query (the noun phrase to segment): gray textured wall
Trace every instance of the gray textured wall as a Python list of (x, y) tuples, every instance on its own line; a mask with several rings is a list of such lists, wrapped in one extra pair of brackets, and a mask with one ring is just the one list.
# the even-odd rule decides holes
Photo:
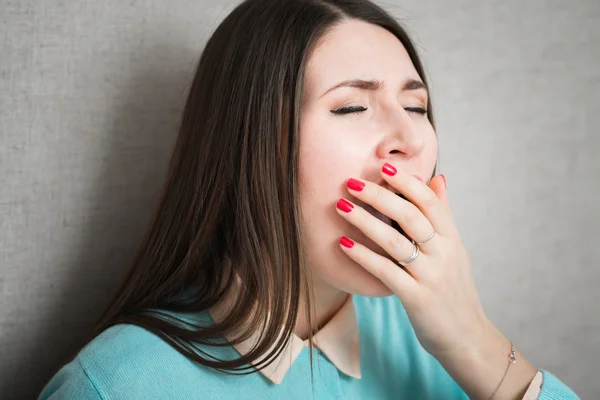
[[(164, 176), (166, 164), (193, 69), (208, 34), (237, 2), (173, 0), (117, 1), (4, 0), (0, 4), (0, 392), (5, 399), (34, 397), (57, 367), (62, 354), (70, 346), (78, 346), (83, 333), (90, 327), (124, 271), (142, 234)], [(600, 398), (600, 310), (599, 271), (600, 137), (600, 2), (596, 0), (566, 2), (557, 0), (484, 2), (469, 0), (446, 2), (402, 0), (379, 2), (406, 23), (419, 45), (432, 81), (441, 147), (440, 172), (447, 174), (449, 195), (466, 244), (471, 253), (475, 277), (490, 318), (536, 366), (551, 370), (586, 399)]]

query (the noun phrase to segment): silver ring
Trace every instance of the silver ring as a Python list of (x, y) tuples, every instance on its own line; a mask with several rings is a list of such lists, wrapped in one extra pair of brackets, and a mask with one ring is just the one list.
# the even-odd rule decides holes
[(426, 241), (420, 242), (414, 242), (414, 244), (423, 244), (427, 242), (433, 238), (435, 236), (436, 232), (435, 229), (430, 236), (430, 237), (425, 240)]
[(414, 240), (411, 240), (414, 246), (413, 254), (407, 259), (403, 261), (398, 262), (403, 265), (407, 265), (414, 261), (418, 256), (419, 254), (419, 249)]

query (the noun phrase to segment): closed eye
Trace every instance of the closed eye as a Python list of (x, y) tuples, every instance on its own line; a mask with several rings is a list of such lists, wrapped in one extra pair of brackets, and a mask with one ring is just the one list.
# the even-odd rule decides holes
[(419, 107), (405, 107), (407, 108), (403, 108), (408, 112), (414, 112), (423, 115), (427, 114), (427, 110), (423, 108)]
[(367, 110), (367, 108), (360, 106), (352, 106), (350, 107), (345, 107), (335, 110), (331, 110), (331, 114), (332, 113), (336, 115), (340, 115), (352, 113), (362, 112)]
[[(361, 106), (353, 106), (349, 107), (345, 107), (335, 110), (330, 110), (331, 113), (335, 115), (342, 115), (352, 113), (357, 113), (367, 111), (365, 110), (369, 109)], [(427, 110), (423, 108), (419, 107), (405, 107), (404, 109), (408, 112), (413, 112), (418, 114), (423, 115), (427, 114)]]

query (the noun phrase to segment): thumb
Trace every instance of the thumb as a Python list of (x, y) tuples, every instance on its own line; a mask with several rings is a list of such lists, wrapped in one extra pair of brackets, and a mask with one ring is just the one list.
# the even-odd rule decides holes
[(429, 186), (434, 192), (441, 201), (441, 202), (454, 221), (454, 217), (453, 217), (451, 208), (448, 201), (447, 194), (447, 185), (445, 176), (442, 174), (436, 176), (430, 180)]

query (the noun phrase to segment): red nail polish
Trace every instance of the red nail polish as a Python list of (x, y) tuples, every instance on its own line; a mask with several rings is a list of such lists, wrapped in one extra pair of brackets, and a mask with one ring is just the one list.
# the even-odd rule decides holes
[(351, 203), (344, 199), (340, 199), (337, 203), (337, 208), (347, 213), (351, 211), (352, 211), (353, 207), (354, 207)]
[(394, 176), (397, 172), (396, 168), (391, 165), (392, 164), (387, 163), (386, 162), (382, 168), (382, 171), (386, 174), (390, 176)]
[(354, 242), (346, 237), (344, 236), (342, 236), (340, 240), (340, 244), (347, 248), (351, 248), (354, 246)]
[(441, 175), (444, 181), (445, 187), (447, 187), (447, 182), (445, 177), (442, 173)]
[(364, 189), (365, 185), (364, 183), (358, 180), (351, 178), (347, 181), (347, 187), (353, 190), (357, 191), (361, 191)]

